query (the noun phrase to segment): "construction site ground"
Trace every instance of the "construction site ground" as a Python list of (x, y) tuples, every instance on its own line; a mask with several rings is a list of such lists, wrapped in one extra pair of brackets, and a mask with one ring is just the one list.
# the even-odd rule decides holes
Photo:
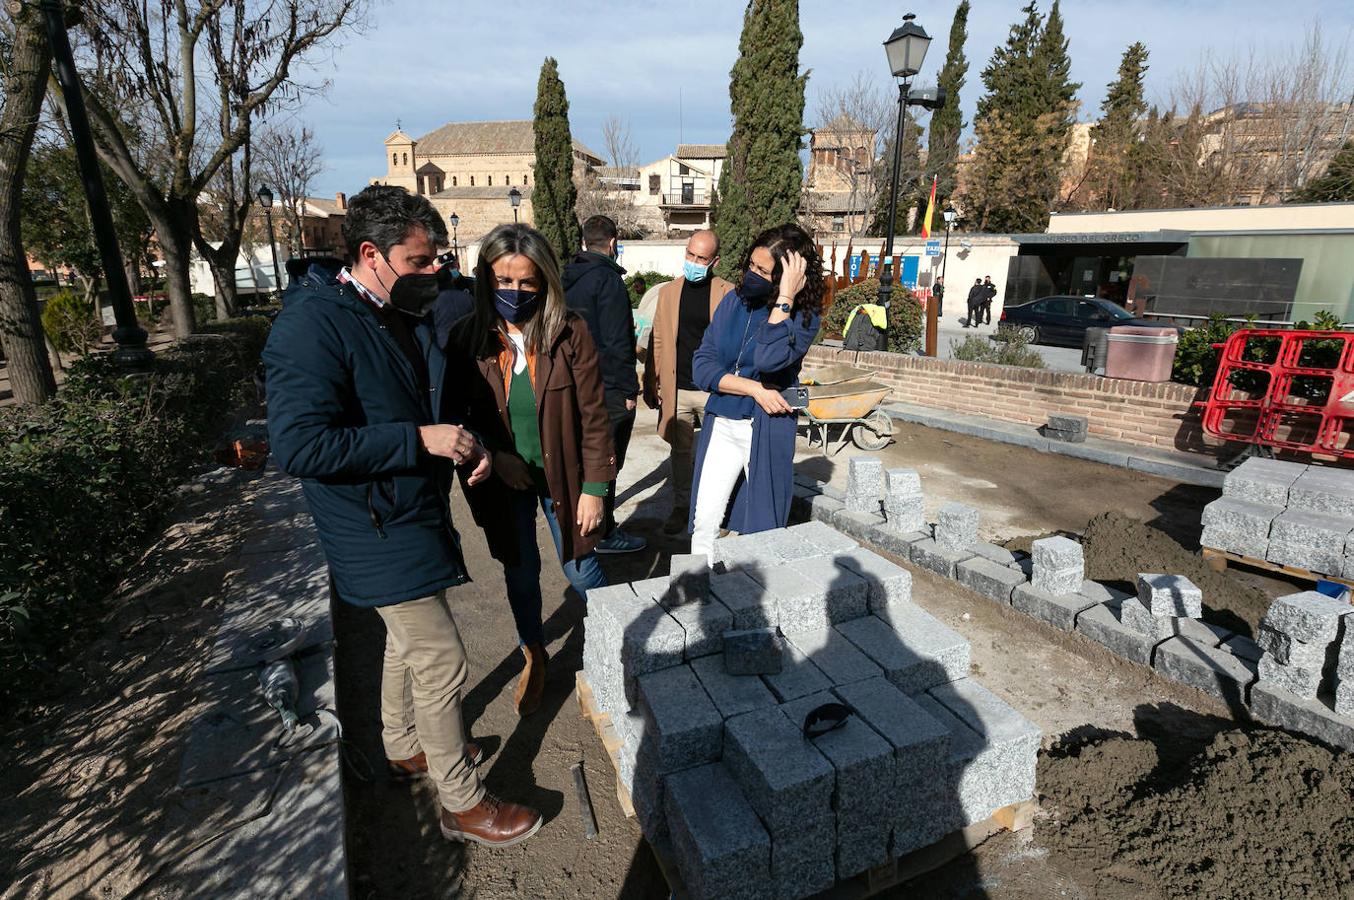
[[(1045, 736), (1039, 771), (1040, 814), (1029, 831), (1003, 835), (888, 895), (946, 898), (1342, 896), (1354, 881), (1353, 761), (1308, 740), (1234, 721), (1222, 704), (1070, 635), (974, 596), (953, 582), (913, 568), (915, 601), (969, 639), (975, 676), (1041, 727)], [(345, 785), (351, 891), (356, 898), (421, 897), (665, 898), (667, 889), (634, 820), (624, 818), (615, 799), (612, 764), (572, 696), (584, 640), (584, 603), (568, 594), (557, 565), (542, 573), (551, 666), (544, 708), (520, 720), (510, 704), (520, 661), (499, 567), (490, 559), (458, 493), (454, 502), (474, 583), (455, 590), (453, 599), (470, 660), (472, 681), (464, 712), (472, 734), (489, 752), (483, 770), (491, 791), (542, 808), (547, 824), (534, 839), (503, 851), (449, 844), (438, 835), (436, 799), (430, 786), (384, 780), (376, 701), (383, 630), (376, 613), (341, 606), (336, 611), (338, 697), (348, 745)], [(49, 701), (26, 721), (6, 726), (0, 793), (17, 798), (0, 811), (0, 880), (6, 896), (124, 896), (155, 870), (161, 837), (175, 827), (174, 777), (194, 702), (193, 680), (213, 618), (211, 588), (240, 538), (231, 515), (200, 516), (203, 547), (182, 546), (171, 567), (143, 574), (157, 585), (113, 606), (96, 639), (58, 680)], [(1087, 533), (1087, 577), (1129, 581), (1138, 570), (1197, 575), (1211, 617), (1247, 634), (1268, 598), (1304, 587), (1257, 573), (1208, 573), (1197, 555), (1200, 510), (1217, 492), (1117, 469), (899, 423), (896, 442), (881, 453), (887, 465), (920, 470), (930, 512), (949, 499), (981, 507), (984, 538), (1016, 545), (1046, 533)], [(651, 540), (647, 551), (603, 560), (610, 579), (622, 582), (667, 572), (667, 555), (686, 550), (686, 540), (659, 531), (667, 512), (666, 447), (654, 434), (654, 413), (642, 410), (621, 482), (625, 526)], [(844, 486), (851, 448), (828, 460), (800, 442), (799, 471)], [(585, 840), (569, 768), (583, 760), (600, 833)], [(189, 896), (192, 888), (162, 874), (145, 887), (142, 896)], [(227, 512), (229, 493), (210, 495)]]

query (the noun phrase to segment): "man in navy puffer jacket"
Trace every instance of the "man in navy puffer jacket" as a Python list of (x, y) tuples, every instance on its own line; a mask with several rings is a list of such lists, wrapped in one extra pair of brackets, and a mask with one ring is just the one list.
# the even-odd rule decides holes
[(449, 602), (449, 589), (468, 580), (448, 504), (453, 465), (466, 467), (470, 484), (490, 476), (490, 456), (472, 433), (456, 424), (456, 402), (444, 394), (445, 357), (436, 339), (430, 310), (437, 295), (436, 244), (444, 226), (429, 200), (396, 187), (371, 186), (351, 200), (343, 229), (351, 264), (331, 280), (307, 279), (279, 313), (264, 352), (271, 449), (282, 470), (301, 479), (339, 599), (377, 610), (387, 629), (381, 696), (382, 735), (391, 773), (398, 777), (430, 776), (439, 791), (442, 833), (448, 838), (503, 847), (527, 839), (539, 829), (543, 818), (536, 811), (488, 796), (475, 769), (480, 749), (467, 741), (460, 706), (467, 675), (465, 652)]

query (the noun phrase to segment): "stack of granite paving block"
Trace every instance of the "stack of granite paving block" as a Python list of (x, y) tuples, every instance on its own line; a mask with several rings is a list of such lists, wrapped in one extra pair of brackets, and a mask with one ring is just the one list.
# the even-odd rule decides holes
[[(656, 849), (674, 860), (691, 897), (786, 898), (808, 896), (1032, 797), (1040, 730), (969, 677), (968, 641), (911, 601), (911, 574), (821, 521), (773, 531), (716, 540), (713, 572), (700, 559), (675, 556), (669, 576), (589, 591), (584, 674), (622, 740), (618, 774), (633, 800), (640, 826)], [(803, 728), (810, 713), (829, 703), (844, 704), (853, 711), (839, 727), (810, 739)]]
[(1354, 470), (1326, 467), (1252, 457), (1225, 477), (1223, 495), (1203, 510), (1202, 546), (1335, 577), (1354, 578)]
[(1350, 616), (1354, 610), (1347, 598), (1333, 598), (1312, 590), (1275, 599), (1262, 620), (1255, 640), (1264, 652), (1258, 663), (1259, 680), (1251, 689), (1251, 707), (1260, 720), (1317, 736), (1337, 745), (1354, 748), (1354, 644), (1351, 640)]

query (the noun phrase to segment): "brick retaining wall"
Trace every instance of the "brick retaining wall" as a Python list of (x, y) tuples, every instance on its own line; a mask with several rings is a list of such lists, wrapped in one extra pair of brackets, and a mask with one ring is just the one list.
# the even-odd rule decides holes
[(1149, 383), (1104, 378), (1100, 376), (931, 358), (884, 352), (852, 352), (817, 345), (810, 349), (805, 365), (811, 367), (843, 363), (877, 372), (879, 380), (894, 387), (892, 399), (924, 406), (978, 414), (1006, 421), (1042, 426), (1051, 413), (1067, 413), (1085, 416), (1092, 436), (1147, 446), (1210, 453), (1221, 443), (1202, 434), (1199, 412), (1190, 405), (1207, 391), (1173, 383)]

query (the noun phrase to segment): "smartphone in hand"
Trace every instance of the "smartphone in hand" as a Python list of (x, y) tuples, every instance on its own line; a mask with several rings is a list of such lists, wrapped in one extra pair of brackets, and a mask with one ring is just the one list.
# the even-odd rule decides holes
[(809, 398), (808, 393), (808, 387), (803, 385), (796, 385), (785, 389), (781, 392), (783, 397), (789, 406), (793, 409), (804, 409), (807, 407)]

